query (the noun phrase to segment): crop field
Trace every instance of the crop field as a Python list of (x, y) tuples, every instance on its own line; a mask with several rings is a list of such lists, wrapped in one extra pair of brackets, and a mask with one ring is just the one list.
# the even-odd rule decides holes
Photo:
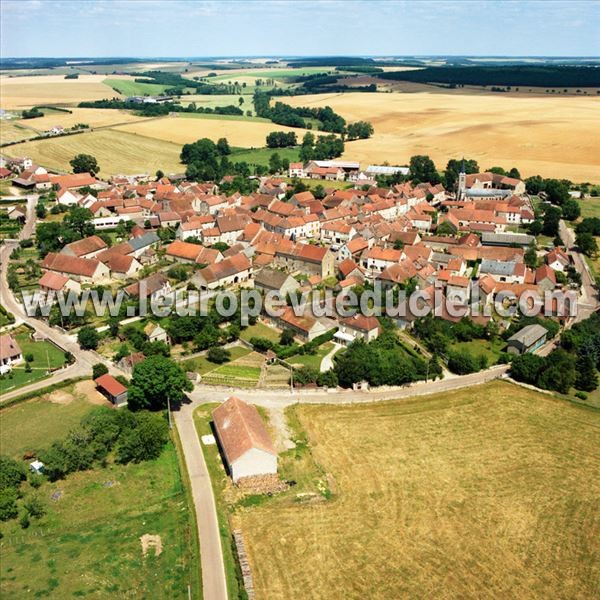
[(4, 120), (0, 120), (0, 144), (24, 140), (36, 136), (36, 132), (14, 121)]
[(347, 143), (344, 158), (358, 160), (364, 164), (407, 164), (413, 154), (429, 154), (439, 169), (444, 168), (449, 158), (465, 157), (477, 159), (482, 170), (493, 166), (517, 167), (523, 176), (538, 174), (547, 177), (561, 176), (576, 181), (600, 182), (600, 121), (597, 117), (600, 106), (600, 99), (589, 97), (553, 97), (422, 92), (418, 93), (353, 93), (289, 97), (283, 99), (286, 103), (296, 106), (330, 106), (349, 121), (364, 119), (372, 122), (375, 132), (373, 138)]
[(5, 148), (5, 153), (10, 156), (30, 156), (34, 162), (47, 168), (66, 171), (70, 169), (69, 162), (76, 154), (85, 153), (94, 155), (98, 161), (101, 177), (123, 173), (153, 173), (160, 168), (166, 173), (182, 172), (186, 168), (178, 162), (181, 146), (164, 141), (113, 129), (35, 141)]
[[(117, 597), (188, 598), (188, 583), (197, 598), (199, 584), (193, 530), (174, 448), (170, 442), (157, 460), (122, 466), (109, 462), (107, 467), (76, 473), (54, 483), (45, 482), (35, 491), (28, 483), (21, 486), (24, 496), (36, 495), (46, 510), (45, 516), (32, 520), (28, 529), (22, 529), (16, 519), (2, 523), (0, 574), (3, 596), (14, 598)], [(93, 408), (89, 386), (92, 382), (86, 381), (54, 392), (39, 399), (7, 408), (0, 413), (0, 451), (20, 460), (24, 452), (46, 447), (60, 439)], [(144, 534), (160, 535), (162, 550), (157, 557), (152, 546), (144, 557), (140, 538)]]
[(42, 76), (8, 77), (4, 76), (0, 78), (0, 106), (4, 109), (26, 108), (36, 105), (50, 104), (73, 105), (85, 100), (95, 100), (117, 96), (119, 95), (103, 83), (104, 75), (80, 75), (78, 79), (65, 80), (63, 75), (44, 75)]
[(201, 138), (206, 137), (215, 141), (222, 137), (226, 137), (232, 146), (243, 147), (264, 147), (266, 136), (273, 131), (294, 131), (300, 139), (305, 134), (305, 130), (286, 127), (267, 122), (242, 121), (217, 118), (208, 119), (189, 117), (181, 116), (171, 117), (121, 126), (115, 129), (126, 132), (179, 144), (189, 143)]
[(597, 198), (588, 198), (578, 201), (579, 205), (581, 209), (581, 218), (587, 218), (591, 217), (600, 218), (600, 198), (596, 197)]
[(46, 115), (42, 117), (21, 121), (22, 125), (34, 128), (41, 131), (47, 130), (55, 126), (61, 126), (65, 128), (69, 128), (81, 123), (89, 125), (91, 128), (98, 127), (102, 127), (139, 121), (144, 119), (144, 117), (136, 116), (133, 112), (124, 110), (88, 108), (71, 108), (72, 114), (68, 113), (55, 111), (50, 112), (46, 109), (41, 109)]
[[(257, 598), (281, 599), (362, 598), (594, 598), (600, 575), (600, 514), (598, 508), (600, 484), (597, 474), (600, 452), (597, 442), (600, 412), (502, 382), (411, 400), (364, 405), (329, 406), (299, 405), (286, 410), (288, 421), (298, 420), (308, 439), (312, 456), (325, 473), (330, 493), (305, 503), (288, 494), (236, 510), (234, 527), (241, 526), (250, 560)], [(283, 476), (295, 479), (301, 488), (307, 458), (303, 444), (290, 452), (300, 470), (290, 471), (288, 453), (281, 456)]]
[(254, 387), (258, 384), (261, 373), (261, 366), (264, 361), (264, 357), (260, 354), (256, 352), (250, 352), (237, 359), (219, 366), (203, 375), (202, 382), (211, 385), (233, 386), (240, 387)]

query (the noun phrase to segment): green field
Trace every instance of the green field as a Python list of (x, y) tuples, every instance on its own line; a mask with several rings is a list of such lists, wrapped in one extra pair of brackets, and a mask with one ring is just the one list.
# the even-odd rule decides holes
[(299, 160), (299, 147), (289, 148), (265, 148), (248, 149), (236, 148), (232, 149), (232, 153), (229, 157), (232, 162), (245, 162), (256, 165), (269, 166), (269, 161), (272, 154), (277, 153), (282, 160), (286, 159), (291, 162), (295, 162)]
[[(110, 463), (107, 467), (76, 473), (54, 483), (45, 482), (35, 491), (27, 483), (20, 487), (25, 497), (38, 496), (47, 513), (39, 519), (32, 519), (29, 528), (23, 530), (16, 519), (2, 523), (2, 558), (0, 568), (2, 595), (7, 598), (56, 598), (91, 597), (188, 599), (188, 584), (193, 598), (200, 598), (199, 572), (194, 529), (173, 445), (169, 443), (157, 460), (122, 466)], [(82, 397), (74, 397), (69, 404), (33, 401), (6, 409), (0, 413), (2, 452), (19, 458), (24, 450), (50, 445), (53, 440), (60, 439), (92, 408)], [(152, 548), (143, 557), (140, 537), (145, 534), (159, 535), (163, 552), (156, 557)]]
[(239, 115), (225, 115), (210, 113), (178, 113), (179, 118), (206, 119), (210, 120), (241, 121), (251, 122), (270, 123), (272, 122), (268, 119), (253, 116)]
[(103, 81), (103, 83), (116, 90), (121, 94), (125, 96), (130, 96), (159, 95), (163, 94), (164, 90), (170, 87), (162, 84), (143, 83), (135, 82), (132, 78), (131, 80), (121, 79), (114, 79), (108, 78)]
[(600, 218), (600, 198), (596, 197), (597, 198), (587, 198), (583, 200), (579, 200), (578, 203), (581, 209), (581, 218), (593, 217)]
[[(209, 361), (205, 356), (196, 357), (182, 360), (180, 364), (186, 371), (192, 371), (203, 375), (218, 368), (219, 365)], [(243, 346), (236, 346), (228, 349), (231, 355), (231, 362), (250, 354), (251, 350)]]

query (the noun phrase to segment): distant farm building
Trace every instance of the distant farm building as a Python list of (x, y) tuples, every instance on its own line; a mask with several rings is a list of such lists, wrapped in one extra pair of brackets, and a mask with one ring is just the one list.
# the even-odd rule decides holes
[(116, 406), (121, 406), (127, 403), (127, 388), (111, 375), (109, 374), (104, 374), (96, 379), (95, 383), (98, 389)]
[(234, 483), (238, 482), (241, 478), (277, 474), (277, 453), (265, 426), (256, 408), (235, 397), (231, 397), (212, 412), (215, 430), (231, 476)]

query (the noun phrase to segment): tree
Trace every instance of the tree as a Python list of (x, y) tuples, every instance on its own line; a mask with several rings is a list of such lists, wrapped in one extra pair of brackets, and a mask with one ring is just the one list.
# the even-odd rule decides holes
[(569, 199), (562, 203), (562, 214), (564, 219), (571, 221), (578, 219), (581, 214), (581, 210), (579, 205), (577, 201), (573, 199)]
[(537, 236), (541, 234), (543, 229), (543, 223), (538, 218), (531, 223), (529, 225), (528, 230), (531, 235)]
[(227, 139), (225, 138), (220, 138), (217, 142), (217, 147), (218, 153), (222, 156), (228, 155), (231, 154), (231, 150)]
[(69, 162), (72, 168), (74, 173), (83, 173), (87, 172), (94, 177), (100, 170), (100, 168), (95, 157), (91, 155), (87, 154), (78, 154)]
[(535, 242), (532, 243), (527, 250), (524, 255), (524, 261), (526, 265), (532, 269), (536, 269), (538, 265), (538, 260)]
[(576, 236), (576, 244), (583, 253), (587, 256), (594, 256), (598, 251), (598, 246), (595, 237), (591, 233), (587, 233), (578, 233)]
[(321, 184), (317, 184), (313, 190), (313, 194), (316, 199), (321, 199), (325, 198), (326, 194), (325, 187)]
[(136, 421), (135, 426), (125, 431), (120, 437), (116, 450), (116, 458), (119, 463), (138, 462), (154, 459), (158, 457), (167, 442), (169, 437), (168, 426), (163, 417), (160, 415), (148, 413), (141, 413), (136, 416)]
[(231, 352), (225, 348), (220, 346), (216, 346), (209, 349), (207, 355), (207, 360), (216, 364), (221, 364), (230, 361), (231, 357)]
[(155, 174), (156, 180), (157, 181), (158, 181), (164, 177), (164, 175), (165, 175), (163, 171), (159, 169), (160, 170), (157, 170)]
[(279, 342), (281, 346), (291, 346), (294, 342), (294, 331), (288, 328), (284, 328), (281, 334)]
[(270, 156), (269, 163), (269, 172), (272, 174), (278, 173), (281, 169), (281, 161), (280, 157), (278, 153), (274, 153)]
[(10, 457), (5, 455), (0, 455), (0, 489), (9, 488), (13, 488), (17, 489), (26, 478), (26, 474), (25, 469), (21, 463)]
[(416, 155), (411, 157), (409, 165), (409, 169), (411, 180), (415, 183), (429, 182), (435, 185), (441, 182), (434, 163), (430, 157), (426, 155)]
[(559, 224), (561, 217), (562, 213), (560, 208), (551, 206), (545, 210), (542, 231), (546, 235), (552, 237), (558, 235), (559, 231)]
[(446, 189), (452, 189), (456, 184), (460, 172), (463, 167), (466, 174), (478, 173), (480, 170), (477, 161), (473, 159), (450, 159), (447, 164), (444, 174), (444, 181)]
[(565, 182), (557, 179), (546, 179), (544, 183), (544, 190), (549, 201), (553, 204), (561, 206), (568, 200), (570, 199), (569, 190)]
[(109, 371), (107, 366), (103, 363), (97, 363), (93, 365), (92, 372), (92, 378), (95, 380), (103, 375), (107, 374)]
[(194, 387), (180, 366), (170, 359), (158, 355), (150, 357), (135, 366), (130, 386), (128, 390), (128, 404), (130, 409), (135, 410), (146, 408), (153, 410), (164, 409), (167, 405), (167, 400), (178, 402), (183, 399), (185, 391), (191, 391)]
[(516, 356), (511, 363), (511, 375), (515, 380), (534, 385), (536, 384), (538, 377), (545, 365), (545, 360), (543, 357), (529, 353)]
[(17, 490), (14, 488), (7, 487), (7, 488), (0, 489), (0, 521), (6, 521), (14, 518), (18, 516), (17, 497), (18, 497)]
[(79, 344), (82, 349), (87, 350), (96, 350), (98, 346), (100, 336), (94, 327), (88, 326), (84, 326), (79, 330), (77, 338)]
[(576, 363), (576, 367), (577, 375), (575, 383), (575, 387), (576, 389), (589, 392), (595, 390), (598, 386), (598, 376), (595, 362), (592, 355), (589, 353), (584, 353), (579, 356)]
[(93, 214), (89, 209), (79, 206), (74, 205), (69, 208), (69, 212), (65, 216), (63, 220), (63, 228), (66, 228), (80, 238), (87, 237), (94, 234), (95, 228), (92, 222)]

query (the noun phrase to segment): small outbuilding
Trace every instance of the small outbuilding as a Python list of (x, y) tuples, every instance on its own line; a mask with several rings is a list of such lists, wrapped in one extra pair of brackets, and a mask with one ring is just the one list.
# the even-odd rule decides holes
[(538, 324), (533, 324), (525, 327), (509, 338), (507, 342), (507, 352), (511, 354), (522, 354), (534, 351), (546, 342), (548, 331), (542, 326)]
[(107, 373), (97, 378), (95, 381), (97, 388), (117, 407), (127, 404), (127, 388), (111, 375)]
[(32, 473), (38, 474), (42, 474), (44, 471), (44, 465), (41, 461), (37, 460), (35, 460), (30, 463), (29, 468)]
[(241, 478), (277, 474), (277, 454), (269, 434), (256, 408), (235, 397), (231, 397), (212, 412), (213, 422), (220, 446), (227, 464), (228, 469), (234, 483), (238, 482)]

